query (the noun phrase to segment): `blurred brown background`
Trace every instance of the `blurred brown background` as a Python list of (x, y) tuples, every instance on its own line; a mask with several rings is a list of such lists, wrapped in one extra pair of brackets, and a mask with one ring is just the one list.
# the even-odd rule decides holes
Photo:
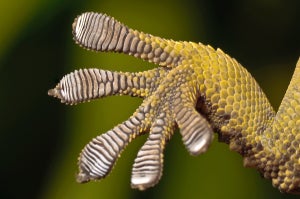
[(84, 50), (72, 42), (71, 27), (74, 18), (81, 13), (87, 11), (105, 12), (132, 28), (163, 37), (178, 40), (194, 41), (219, 47), (242, 63), (253, 75), (266, 93), (274, 107), (278, 107), (287, 87), (300, 53), (300, 0), (233, 0), (229, 1), (203, 0), (198, 1), (160, 0), (143, 1), (91, 0), (82, 1), (76, 0), (32, 0), (20, 1), (0, 1), (0, 88), (1, 92), (0, 115), (1, 178), (0, 199), (29, 198), (58, 199), (65, 198), (123, 198), (269, 198), (299, 198), (292, 195), (282, 194), (271, 186), (271, 181), (263, 179), (256, 170), (242, 167), (242, 157), (228, 149), (227, 145), (215, 141), (208, 152), (198, 157), (191, 157), (186, 151), (177, 132), (169, 143), (165, 155), (164, 174), (160, 183), (153, 188), (143, 192), (130, 189), (130, 179), (131, 167), (138, 149), (144, 141), (146, 136), (138, 139), (128, 146), (111, 174), (104, 180), (81, 185), (75, 182), (75, 175), (77, 171), (77, 156), (84, 145), (93, 137), (110, 129), (115, 125), (127, 119), (138, 106), (142, 100), (125, 96), (108, 98), (75, 106), (66, 106), (47, 96), (47, 90), (53, 87), (64, 74), (83, 67), (97, 67), (105, 69), (127, 71), (137, 71), (149, 69), (152, 65), (132, 57), (118, 54), (95, 53)]

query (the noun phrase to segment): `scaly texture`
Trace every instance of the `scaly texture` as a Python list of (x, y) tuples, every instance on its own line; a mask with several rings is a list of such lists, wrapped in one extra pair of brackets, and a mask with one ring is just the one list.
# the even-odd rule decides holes
[(147, 132), (149, 136), (146, 142), (139, 151), (133, 166), (131, 182), (132, 187), (142, 190), (155, 185), (159, 180), (162, 174), (163, 162), (163, 152), (166, 143), (171, 137), (175, 129), (179, 127), (183, 142), (190, 154), (197, 155), (205, 152), (212, 141), (214, 132), (219, 133), (219, 140), (228, 143), (231, 149), (240, 153), (244, 158), (244, 166), (257, 168), (265, 178), (272, 179), (274, 186), (279, 188), (281, 192), (300, 193), (300, 60), (298, 63), (290, 85), (279, 109), (276, 114), (259, 86), (251, 75), (234, 59), (230, 57), (219, 49), (215, 50), (211, 47), (200, 43), (186, 42), (180, 42), (164, 39), (130, 29), (107, 15), (89, 12), (81, 15), (73, 22), (73, 32), (76, 43), (85, 48), (96, 51), (108, 51), (128, 54), (158, 64), (158, 68), (144, 72), (134, 73), (113, 72), (97, 69), (85, 69), (73, 72), (63, 77), (54, 89), (49, 90), (49, 95), (59, 98), (63, 103), (74, 104), (111, 95), (128, 95), (141, 97), (145, 100), (130, 118), (107, 132), (95, 138), (85, 146), (80, 155), (78, 163), (79, 167), (78, 182), (85, 182), (103, 178), (110, 172), (121, 152), (135, 137)]

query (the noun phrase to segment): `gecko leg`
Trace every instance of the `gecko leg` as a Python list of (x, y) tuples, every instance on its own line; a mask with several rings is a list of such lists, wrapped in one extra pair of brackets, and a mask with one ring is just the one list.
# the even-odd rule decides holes
[(299, 131), (300, 117), (299, 93), (300, 61), (298, 63), (291, 82), (277, 114), (276, 114), (262, 90), (252, 76), (242, 65), (222, 51), (201, 43), (172, 41), (134, 30), (119, 22), (113, 18), (104, 14), (88, 12), (77, 17), (73, 24), (73, 35), (76, 43), (87, 49), (99, 52), (110, 52), (123, 53), (156, 64), (159, 68), (139, 73), (130, 73), (114, 72), (96, 69), (83, 69), (66, 75), (54, 89), (49, 90), (48, 94), (60, 99), (65, 104), (75, 104), (112, 95), (127, 95), (140, 97), (144, 99), (143, 103), (129, 119), (105, 133), (95, 138), (84, 147), (79, 158), (79, 167), (78, 182), (87, 182), (105, 177), (110, 171), (126, 145), (137, 136), (145, 132), (149, 132), (149, 136), (146, 142), (139, 151), (133, 167), (131, 181), (132, 187), (142, 190), (155, 185), (161, 178), (163, 166), (163, 151), (174, 130), (178, 127), (182, 136), (182, 140), (190, 154), (197, 155), (205, 152), (213, 139), (213, 130), (218, 132), (220, 140), (229, 144), (231, 149), (236, 151), (245, 157), (245, 165), (255, 167), (262, 173), (264, 177), (272, 179), (273, 185), (283, 192), (294, 193), (299, 193), (300, 187), (299, 145), (300, 141)]

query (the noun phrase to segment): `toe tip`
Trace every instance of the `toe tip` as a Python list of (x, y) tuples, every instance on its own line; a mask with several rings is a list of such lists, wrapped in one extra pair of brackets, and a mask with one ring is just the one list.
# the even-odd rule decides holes
[(156, 174), (139, 174), (141, 175), (136, 175), (132, 176), (131, 181), (131, 186), (132, 188), (136, 188), (140, 190), (144, 190), (155, 185), (157, 182), (158, 181), (157, 176)]

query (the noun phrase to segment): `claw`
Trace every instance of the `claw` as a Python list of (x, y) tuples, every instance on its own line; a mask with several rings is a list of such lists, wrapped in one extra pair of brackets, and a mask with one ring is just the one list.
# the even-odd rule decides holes
[(50, 89), (48, 91), (48, 95), (56, 98), (60, 99), (63, 104), (65, 102), (64, 97), (64, 93), (61, 88), (59, 84), (55, 87), (56, 88)]

